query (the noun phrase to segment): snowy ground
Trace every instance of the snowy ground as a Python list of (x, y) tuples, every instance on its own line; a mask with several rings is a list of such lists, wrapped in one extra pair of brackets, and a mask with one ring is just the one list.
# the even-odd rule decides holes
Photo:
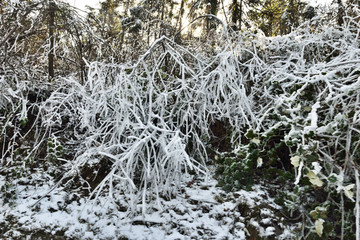
[[(38, 205), (33, 206), (40, 198), (46, 194), (54, 182), (49, 179), (47, 184), (20, 178), (14, 185), (14, 192), (17, 198), (4, 204), (3, 196), (0, 200), (0, 235), (2, 239), (26, 239), (115, 239), (247, 239), (267, 239), (265, 238), (288, 239), (293, 238), (291, 231), (294, 226), (287, 225), (285, 219), (281, 217), (280, 209), (269, 196), (267, 191), (259, 186), (254, 186), (252, 190), (248, 192), (244, 190), (232, 193), (226, 193), (216, 186), (216, 180), (212, 179), (208, 180), (198, 179), (184, 183), (182, 192), (178, 194), (176, 198), (169, 200), (163, 200), (163, 209), (153, 209), (151, 214), (129, 218), (125, 210), (114, 209), (114, 205), (104, 196), (99, 198), (96, 203), (92, 200), (87, 202), (76, 193), (69, 193), (60, 189), (54, 191), (46, 197), (42, 199)], [(5, 184), (5, 176), (0, 176), (0, 188)], [(40, 176), (33, 176), (33, 179), (39, 179)]]

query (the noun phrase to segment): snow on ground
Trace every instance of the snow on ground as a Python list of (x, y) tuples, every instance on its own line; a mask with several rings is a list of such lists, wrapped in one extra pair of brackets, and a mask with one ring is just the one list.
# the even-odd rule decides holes
[[(217, 182), (212, 177), (209, 181), (199, 178), (184, 185), (182, 191), (175, 198), (162, 201), (162, 209), (154, 209), (148, 214), (132, 217), (124, 210), (115, 209), (115, 205), (105, 195), (96, 200), (87, 201), (77, 193), (69, 193), (62, 189), (55, 190), (34, 206), (37, 201), (48, 192), (54, 182), (50, 180), (44, 185), (29, 181), (27, 185), (25, 179), (16, 183), (16, 200), (5, 203), (0, 198), (0, 229), (0, 237), (8, 239), (18, 239), (26, 236), (30, 239), (49, 239), (49, 237), (63, 237), (70, 239), (167, 239), (245, 239), (256, 234), (261, 237), (276, 236), (280, 239), (291, 239), (291, 227), (283, 224), (284, 219), (276, 216), (279, 208), (269, 196), (267, 191), (259, 186), (254, 186), (252, 190), (248, 192), (243, 190), (233, 193), (226, 193), (216, 186)], [(4, 177), (0, 175), (0, 185), (4, 185)]]

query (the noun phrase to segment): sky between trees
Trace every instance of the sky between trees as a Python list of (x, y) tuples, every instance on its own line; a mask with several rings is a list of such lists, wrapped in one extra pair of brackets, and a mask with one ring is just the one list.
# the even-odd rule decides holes
[[(101, 1), (97, 0), (66, 0), (66, 2), (67, 2), (73, 6), (82, 10), (86, 10), (86, 6), (89, 6), (94, 8), (98, 8), (100, 7), (99, 2)], [(331, 4), (332, 0), (308, 0), (304, 1), (307, 2), (311, 5), (314, 6), (323, 5), (327, 5)], [(228, 0), (224, 1), (227, 2)]]

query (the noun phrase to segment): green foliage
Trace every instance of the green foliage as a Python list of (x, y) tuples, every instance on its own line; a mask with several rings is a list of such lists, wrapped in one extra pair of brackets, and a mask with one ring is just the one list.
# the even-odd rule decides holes
[(248, 158), (242, 159), (237, 157), (233, 157), (227, 156), (229, 157), (220, 158), (216, 161), (220, 166), (218, 169), (217, 174), (222, 177), (219, 177), (219, 181), (218, 185), (222, 187), (226, 191), (232, 191), (244, 188), (249, 190), (254, 183), (254, 162)]
[(58, 158), (62, 157), (64, 153), (64, 151), (63, 147), (58, 139), (54, 136), (53, 136), (49, 138), (47, 144), (47, 160), (53, 163), (53, 164), (57, 162)]
[(258, 179), (269, 179), (274, 182), (286, 184), (294, 180), (293, 175), (287, 171), (289, 163), (289, 151), (283, 139), (279, 138), (279, 133), (283, 131), (279, 129), (273, 129), (265, 134), (261, 135), (257, 133), (252, 129), (249, 129), (245, 135), (246, 139), (243, 141), (248, 144), (242, 144), (241, 150), (234, 156), (230, 156), (218, 157), (216, 161), (218, 165), (219, 185), (224, 187), (224, 190), (229, 191), (237, 190), (243, 188), (250, 189), (254, 183), (258, 182)]
[(11, 206), (15, 204), (15, 200), (17, 199), (16, 188), (9, 182), (8, 182), (5, 184), (0, 188), (1, 193), (0, 197), (2, 195), (4, 202), (4, 204), (8, 204), (7, 203)]
[(23, 127), (25, 127), (26, 123), (27, 125), (28, 119), (26, 118), (20, 120), (20, 125)]
[[(332, 62), (332, 66), (319, 68), (316, 73), (304, 72), (300, 74), (295, 73), (288, 60), (274, 63), (275, 69), (256, 72), (261, 78), (252, 81), (250, 94), (254, 97), (257, 108), (262, 114), (258, 114), (260, 124), (256, 127), (250, 126), (241, 127), (241, 140), (232, 149), (240, 150), (238, 155), (232, 156), (231, 161), (216, 161), (219, 167), (217, 172), (220, 185), (227, 191), (250, 188), (252, 184), (265, 182), (280, 187), (273, 190), (276, 202), (283, 207), (282, 212), (290, 219), (302, 220), (302, 228), (298, 232), (299, 237), (311, 239), (331, 239), (342, 235), (344, 239), (353, 239), (355, 226), (354, 204), (356, 191), (355, 174), (359, 168), (360, 125), (358, 120), (360, 111), (359, 99), (358, 70), (356, 64), (339, 63), (339, 53), (333, 49), (342, 33), (338, 32), (331, 38), (325, 34), (313, 34), (311, 40), (316, 36), (323, 41), (333, 42), (326, 46), (312, 40), (302, 48), (303, 53), (302, 60), (306, 64), (302, 67), (314, 69)], [(296, 47), (288, 54), (278, 47), (279, 41), (273, 47), (267, 43), (263, 61), (271, 61), (272, 57), (287, 59), (297, 52)], [(257, 49), (261, 57), (261, 48)]]

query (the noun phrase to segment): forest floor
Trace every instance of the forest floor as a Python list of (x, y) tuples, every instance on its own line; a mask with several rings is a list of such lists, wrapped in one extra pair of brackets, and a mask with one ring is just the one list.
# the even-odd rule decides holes
[[(0, 239), (132, 239), (136, 240), (147, 239), (265, 239), (294, 239), (293, 230), (299, 226), (282, 216), (281, 209), (274, 201), (269, 190), (262, 185), (254, 185), (250, 191), (241, 190), (236, 192), (226, 193), (217, 186), (217, 181), (212, 177), (207, 178), (190, 176), (188, 182), (183, 183), (182, 190), (173, 199), (162, 199), (162, 208), (153, 207), (148, 214), (133, 217), (129, 217), (126, 209), (115, 208), (111, 202), (109, 196), (100, 196), (96, 201), (83, 198), (80, 192), (72, 192), (60, 187), (48, 194), (49, 190), (55, 183), (50, 177), (43, 173), (38, 175), (33, 174), (31, 178), (20, 178), (13, 183), (12, 192), (15, 196), (8, 200), (0, 197)], [(5, 176), (0, 174), (0, 187), (4, 188)], [(39, 203), (35, 204), (40, 199)]]

